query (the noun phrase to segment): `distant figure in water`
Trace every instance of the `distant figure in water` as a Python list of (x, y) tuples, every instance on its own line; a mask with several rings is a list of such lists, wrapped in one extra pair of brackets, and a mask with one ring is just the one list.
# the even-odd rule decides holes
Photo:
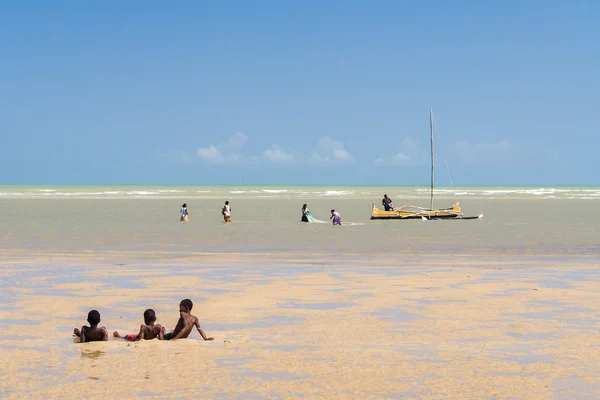
[(230, 223), (231, 221), (231, 208), (229, 204), (229, 201), (226, 201), (225, 204), (222, 209), (222, 214), (224, 218), (224, 222), (226, 223)]
[(181, 214), (180, 221), (185, 222), (189, 221), (188, 220), (188, 214), (187, 205), (188, 204), (184, 203), (181, 208), (180, 213)]
[(113, 334), (114, 337), (119, 338), (123, 338), (128, 341), (149, 340), (157, 338), (160, 340), (163, 340), (163, 330), (160, 324), (155, 324), (156, 318), (155, 311), (152, 309), (148, 309), (143, 313), (144, 319), (144, 324), (140, 326), (139, 333), (135, 334), (128, 334), (122, 337), (116, 330)]
[(337, 225), (342, 225), (341, 219), (341, 215), (333, 209), (331, 211), (331, 215), (330, 219), (332, 220), (334, 226)]
[(382, 200), (382, 204), (384, 207), (385, 211), (394, 211), (394, 207), (392, 201), (393, 200), (389, 198), (387, 194), (384, 194), (384, 196)]
[(105, 327), (98, 327), (98, 325), (101, 321), (100, 314), (97, 310), (91, 310), (88, 314), (87, 320), (90, 325), (89, 327), (85, 326), (82, 326), (81, 330), (75, 328), (73, 332), (74, 335), (80, 338), (80, 343), (90, 342), (95, 341), (108, 341), (108, 333)]
[(301, 211), (302, 213), (301, 222), (310, 222), (308, 218), (309, 214), (310, 216), (310, 211), (307, 206), (307, 204), (304, 204)]

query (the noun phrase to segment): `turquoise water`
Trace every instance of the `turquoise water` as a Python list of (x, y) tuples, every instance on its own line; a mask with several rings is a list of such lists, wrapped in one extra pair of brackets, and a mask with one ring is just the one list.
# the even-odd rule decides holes
[[(33, 198), (96, 198), (117, 199), (168, 198), (191, 199), (216, 198), (230, 199), (235, 198), (338, 198), (368, 199), (378, 202), (384, 192), (395, 200), (424, 198), (430, 194), (429, 186), (298, 186), (291, 185), (269, 186), (252, 185), (240, 186), (233, 185), (223, 186), (148, 186), (144, 185), (122, 186), (99, 186), (69, 185), (67, 186), (0, 186), (0, 199)], [(578, 199), (589, 200), (600, 199), (600, 187), (588, 186), (527, 187), (523, 186), (505, 187), (479, 186), (446, 187), (440, 186), (434, 190), (435, 199), (452, 199), (458, 201), (471, 198), (492, 199), (499, 198), (522, 199), (532, 198), (539, 199)]]

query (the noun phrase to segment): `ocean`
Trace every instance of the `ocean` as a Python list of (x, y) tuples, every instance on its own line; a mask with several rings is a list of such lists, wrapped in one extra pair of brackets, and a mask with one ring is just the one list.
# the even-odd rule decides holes
[[(459, 202), (465, 215), (484, 215), (484, 219), (465, 221), (369, 221), (372, 202), (380, 206), (382, 195), (387, 192), (397, 206), (405, 204), (429, 206), (429, 189), (424, 187), (244, 186), (0, 186), (1, 249), (16, 252), (55, 251), (142, 251), (226, 253), (274, 253), (352, 255), (364, 258), (372, 254), (429, 254), (482, 255), (489, 254), (551, 256), (596, 255), (600, 249), (598, 241), (600, 187), (480, 187), (436, 188), (433, 206), (446, 207)], [(334, 227), (329, 224), (300, 224), (300, 209), (306, 202), (315, 218), (328, 222), (331, 208), (342, 214), (343, 227)], [(223, 225), (220, 209), (225, 200), (231, 201), (233, 224)], [(189, 223), (179, 223), (179, 210), (182, 203), (187, 203), (190, 216)]]

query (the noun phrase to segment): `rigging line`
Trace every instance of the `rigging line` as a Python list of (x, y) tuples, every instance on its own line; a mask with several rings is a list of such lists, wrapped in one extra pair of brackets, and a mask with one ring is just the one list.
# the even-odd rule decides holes
[[(446, 169), (451, 185), (452, 189), (456, 189), (454, 187), (453, 181), (448, 162), (447, 158), (444, 154), (443, 158)], [(437, 135), (438, 143), (442, 142), (441, 141), (441, 137), (437, 128), (437, 126), (435, 122), (435, 118), (432, 114), (433, 125), (433, 129), (436, 135)]]

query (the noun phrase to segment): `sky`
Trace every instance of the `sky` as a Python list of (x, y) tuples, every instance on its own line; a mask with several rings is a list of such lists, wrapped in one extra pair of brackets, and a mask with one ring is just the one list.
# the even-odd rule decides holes
[(429, 110), (433, 108), (436, 183), (440, 185), (598, 185), (600, 134), (596, 119), (600, 106), (600, 1), (388, 1), (318, 0), (288, 1), (102, 1), (13, 1), (0, 4), (0, 184), (236, 184), (429, 185), (430, 175)]

